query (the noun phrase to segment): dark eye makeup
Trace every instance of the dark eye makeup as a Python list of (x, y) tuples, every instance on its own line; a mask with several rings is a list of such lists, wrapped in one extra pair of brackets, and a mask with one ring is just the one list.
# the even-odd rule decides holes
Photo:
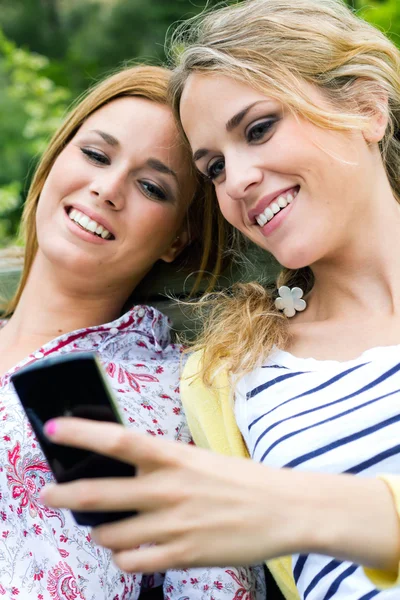
[(139, 181), (140, 184), (144, 192), (148, 197), (159, 200), (164, 201), (168, 199), (168, 195), (164, 191), (164, 190), (155, 184), (151, 182), (147, 181)]
[(213, 180), (217, 178), (223, 171), (225, 166), (225, 162), (223, 158), (218, 158), (218, 159), (208, 165), (207, 168), (206, 175), (205, 175), (208, 179)]
[(267, 118), (261, 119), (256, 122), (254, 122), (247, 128), (245, 133), (247, 141), (250, 143), (255, 142), (260, 142), (265, 141), (265, 137), (272, 132), (274, 125), (278, 122), (279, 118), (276, 116), (272, 116)]
[(104, 165), (109, 165), (110, 163), (110, 159), (104, 154), (100, 152), (90, 148), (85, 147), (81, 147), (80, 149), (81, 151), (89, 161), (95, 164), (103, 166)]

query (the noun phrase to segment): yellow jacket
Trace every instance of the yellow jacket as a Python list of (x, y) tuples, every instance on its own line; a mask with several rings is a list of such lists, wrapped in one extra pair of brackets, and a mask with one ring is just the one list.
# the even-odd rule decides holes
[[(242, 457), (247, 457), (248, 453), (240, 432), (237, 426), (233, 410), (233, 399), (228, 377), (226, 371), (221, 371), (216, 378), (212, 391), (205, 387), (200, 378), (195, 376), (200, 372), (201, 353), (195, 353), (189, 357), (184, 370), (181, 382), (181, 396), (188, 423), (195, 443), (200, 447), (207, 448), (224, 455)], [(267, 561), (268, 567), (286, 599), (291, 600), (299, 600), (299, 596), (292, 574), (291, 556)]]
[[(198, 375), (201, 370), (201, 353), (195, 353), (189, 357), (184, 370), (181, 382), (181, 396), (188, 423), (194, 440), (198, 446), (209, 449), (224, 455), (242, 457), (248, 457), (248, 453), (235, 419), (233, 408), (233, 396), (227, 372), (222, 370), (215, 379), (212, 389), (207, 388), (202, 382)], [(290, 556), (268, 561), (267, 565), (283, 594), (287, 600), (298, 600), (299, 596), (292, 573), (292, 561)], [(400, 584), (400, 574), (387, 573), (370, 569), (365, 569), (366, 574), (377, 587), (382, 589)], [(400, 515), (400, 477), (394, 477), (382, 476), (390, 488), (395, 501), (398, 514)]]

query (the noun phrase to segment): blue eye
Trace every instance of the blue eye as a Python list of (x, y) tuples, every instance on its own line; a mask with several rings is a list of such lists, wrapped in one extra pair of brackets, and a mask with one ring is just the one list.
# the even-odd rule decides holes
[(111, 163), (110, 162), (109, 158), (105, 155), (99, 152), (89, 148), (81, 148), (81, 152), (86, 156), (88, 160), (95, 164), (100, 165), (108, 165)]
[(265, 137), (267, 133), (269, 133), (273, 126), (276, 122), (276, 119), (266, 119), (268, 120), (261, 121), (257, 123), (250, 127), (248, 131), (246, 136), (248, 142), (253, 142), (262, 141)]
[(140, 183), (146, 195), (150, 197), (155, 198), (159, 200), (163, 200), (163, 201), (167, 200), (167, 195), (161, 188), (150, 182), (146, 181), (145, 181), (140, 182)]
[(212, 180), (213, 180), (220, 176), (223, 171), (224, 171), (225, 166), (225, 162), (223, 159), (219, 159), (207, 167), (207, 177)]

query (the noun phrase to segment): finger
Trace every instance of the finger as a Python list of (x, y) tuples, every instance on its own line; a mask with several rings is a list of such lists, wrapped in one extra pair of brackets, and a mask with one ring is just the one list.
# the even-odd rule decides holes
[(171, 508), (166, 510), (140, 514), (123, 520), (95, 527), (92, 531), (92, 536), (95, 542), (100, 545), (115, 551), (129, 550), (144, 544), (155, 543), (163, 543), (179, 537), (183, 534), (187, 532), (187, 527)]
[(77, 511), (105, 511), (148, 510), (155, 507), (151, 493), (144, 491), (140, 494), (140, 486), (135, 486), (134, 478), (100, 479), (85, 479), (63, 484), (45, 486), (40, 492), (41, 500), (47, 505), (56, 508), (66, 508)]
[(179, 503), (181, 497), (175, 477), (168, 468), (139, 476), (115, 478), (98, 478), (80, 479), (67, 483), (46, 485), (40, 492), (40, 497), (47, 505), (57, 508), (68, 508), (72, 510), (87, 511), (127, 511), (134, 510), (144, 512), (152, 511)]
[[(122, 571), (129, 572), (151, 573), (158, 572), (165, 572), (170, 569), (175, 568), (186, 568), (188, 562), (183, 549), (183, 545), (168, 543), (137, 549), (113, 553), (113, 561)], [(195, 561), (191, 561), (189, 566), (197, 566)]]
[(182, 446), (173, 441), (156, 439), (150, 436), (130, 430), (119, 424), (93, 421), (87, 419), (71, 418), (59, 418), (49, 421), (45, 426), (45, 434), (53, 441), (60, 444), (72, 446), (97, 452), (144, 468), (153, 466), (169, 464), (178, 458), (182, 450)]

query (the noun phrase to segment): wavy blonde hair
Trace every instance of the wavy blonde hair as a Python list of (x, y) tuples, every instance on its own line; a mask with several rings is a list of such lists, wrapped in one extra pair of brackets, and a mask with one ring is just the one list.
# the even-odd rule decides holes
[[(163, 105), (168, 105), (168, 86), (171, 74), (169, 70), (161, 67), (139, 65), (127, 68), (109, 77), (96, 85), (80, 98), (51, 140), (38, 165), (29, 190), (23, 212), (21, 228), (25, 242), (24, 265), (18, 289), (5, 308), (5, 316), (12, 314), (15, 310), (27, 281), (38, 247), (36, 227), (36, 212), (39, 199), (45, 182), (57, 157), (73, 137), (86, 119), (98, 109), (117, 98), (127, 96), (141, 97)], [(210, 289), (223, 266), (222, 248), (226, 247), (229, 230), (219, 214), (209, 188), (204, 187), (194, 169), (187, 175), (197, 181), (195, 196), (188, 211), (188, 222), (192, 243), (179, 259), (180, 263), (198, 273), (192, 288), (192, 293), (198, 288), (204, 275), (208, 275)]]
[[(394, 195), (400, 201), (400, 52), (384, 34), (358, 17), (340, 0), (247, 0), (206, 13), (180, 26), (173, 35), (170, 55), (175, 67), (170, 86), (170, 94), (175, 113), (179, 118), (179, 105), (186, 82), (191, 73), (224, 75), (246, 84), (279, 101), (291, 110), (321, 128), (343, 131), (362, 130), (367, 124), (371, 114), (380, 111), (388, 117), (388, 127), (379, 148)], [(250, 371), (265, 358), (274, 346), (283, 347), (289, 342), (287, 319), (275, 309), (273, 293), (258, 283), (239, 284), (215, 297), (206, 296), (202, 304), (208, 312), (204, 329), (194, 348), (203, 350), (203, 379), (210, 384), (217, 369), (224, 368), (238, 376)], [(310, 267), (294, 270), (282, 269), (276, 285), (300, 286), (307, 295), (313, 287), (314, 279)], [(301, 84), (305, 81), (322, 91), (330, 102), (327, 110), (313, 103)]]

